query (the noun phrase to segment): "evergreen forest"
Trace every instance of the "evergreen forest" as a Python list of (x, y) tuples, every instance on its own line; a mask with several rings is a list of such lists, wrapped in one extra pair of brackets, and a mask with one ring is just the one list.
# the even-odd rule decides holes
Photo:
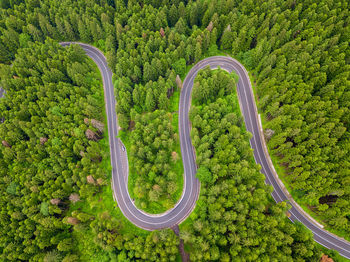
[(350, 8), (348, 0), (282, 0), (184, 0), (60, 0), (1, 0), (0, 5), (0, 85), (6, 92), (0, 103), (0, 261), (181, 261), (179, 247), (180, 241), (192, 261), (319, 261), (324, 253), (338, 261), (343, 259), (334, 251), (325, 249), (314, 241), (312, 233), (301, 224), (291, 223), (287, 217), (289, 206), (286, 202), (276, 204), (270, 195), (272, 188), (264, 183), (265, 177), (260, 173), (249, 144), (250, 135), (245, 128), (236, 93), (237, 76), (221, 70), (202, 69), (195, 78), (190, 113), (192, 143), (196, 151), (197, 177), (201, 182), (200, 196), (194, 211), (180, 226), (179, 236), (169, 229), (149, 232), (136, 227), (124, 217), (113, 198), (111, 187), (111, 170), (102, 80), (97, 67), (77, 44), (65, 48), (58, 44), (62, 41), (78, 41), (91, 44), (103, 52), (113, 73), (120, 136), (127, 149), (130, 168), (129, 191), (137, 207), (149, 213), (161, 213), (173, 207), (181, 196), (183, 185), (183, 175), (178, 126), (178, 111), (181, 83), (192, 66), (207, 56), (228, 55), (239, 60), (249, 71), (270, 154), (278, 174), (295, 200), (329, 231), (350, 240)]

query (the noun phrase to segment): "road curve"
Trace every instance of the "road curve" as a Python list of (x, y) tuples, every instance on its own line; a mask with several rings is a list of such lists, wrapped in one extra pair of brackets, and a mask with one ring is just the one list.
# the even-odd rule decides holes
[[(231, 57), (218, 56), (207, 58), (199, 62), (190, 70), (183, 83), (183, 88), (180, 95), (179, 112), (179, 123), (180, 139), (182, 158), (184, 169), (184, 188), (182, 196), (174, 208), (162, 214), (156, 215), (147, 214), (136, 207), (128, 194), (126, 165), (122, 163), (123, 155), (123, 150), (121, 150), (121, 144), (118, 138), (118, 129), (117, 118), (115, 110), (116, 105), (112, 80), (112, 73), (108, 67), (104, 55), (96, 48), (86, 44), (76, 43), (80, 45), (85, 51), (88, 56), (96, 63), (102, 75), (103, 81), (105, 102), (108, 125), (108, 130), (112, 171), (112, 187), (114, 192), (114, 196), (121, 210), (125, 217), (138, 227), (148, 230), (153, 230), (171, 227), (182, 222), (191, 212), (194, 208), (199, 195), (200, 187), (199, 180), (195, 177), (196, 169), (195, 156), (190, 137), (190, 124), (188, 116), (191, 100), (191, 93), (194, 81), (198, 71), (208, 66), (213, 69), (219, 67), (230, 72), (235, 71), (239, 77), (237, 88), (238, 97), (247, 130), (253, 134), (250, 143), (254, 151), (254, 156), (257, 163), (261, 165), (261, 172), (266, 176), (266, 183), (272, 185), (274, 189), (272, 196), (276, 202), (288, 201), (288, 197), (281, 187), (274, 173), (269, 156), (264, 148), (257, 110), (248, 74), (244, 67), (237, 61)], [(350, 259), (350, 243), (342, 239), (337, 237), (320, 227), (314, 222), (306, 216), (291, 202), (292, 207), (290, 211), (292, 221), (300, 221), (313, 232), (315, 241), (328, 248), (337, 250), (343, 256)], [(74, 43), (74, 42), (60, 43), (64, 46)]]
[[(189, 135), (189, 126), (184, 124), (178, 124), (182, 127), (187, 126), (186, 135), (184, 135), (184, 131), (180, 130), (181, 148), (185, 170), (184, 181), (184, 189), (181, 198), (174, 208), (162, 214), (152, 215), (144, 212), (136, 207), (130, 197), (128, 192), (127, 179), (125, 175), (128, 171), (125, 164), (121, 141), (117, 138), (118, 134), (118, 126), (115, 108), (116, 103), (114, 94), (114, 90), (112, 80), (112, 73), (108, 67), (104, 55), (96, 48), (87, 44), (71, 42), (64, 42), (60, 45), (65, 46), (72, 44), (78, 44), (84, 49), (86, 53), (97, 65), (101, 73), (103, 81), (105, 103), (107, 119), (110, 150), (110, 154), (112, 169), (112, 185), (114, 196), (124, 216), (134, 224), (139, 227), (148, 230), (153, 230), (169, 228), (183, 221), (191, 212), (195, 206), (199, 193), (200, 186), (199, 182), (195, 177), (196, 169), (193, 151)], [(188, 109), (186, 110), (180, 110), (180, 114), (187, 117)], [(187, 108), (188, 106), (190, 92), (188, 92), (188, 97), (186, 102)], [(184, 121), (184, 117), (180, 117), (180, 121)]]

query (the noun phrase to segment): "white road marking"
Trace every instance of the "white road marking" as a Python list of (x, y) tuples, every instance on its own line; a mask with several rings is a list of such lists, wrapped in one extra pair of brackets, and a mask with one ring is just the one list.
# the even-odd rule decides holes
[[(114, 87), (110, 76), (111, 74), (101, 56), (105, 59), (102, 53), (96, 48), (85, 44), (73, 42), (83, 47), (89, 57), (92, 58), (100, 69), (103, 80), (105, 98), (107, 119), (111, 121), (112, 126), (108, 126), (111, 158), (112, 166), (112, 172), (118, 176), (112, 175), (112, 179), (113, 193), (117, 201), (122, 212), (131, 222), (140, 227), (149, 230), (153, 230), (155, 225), (164, 225), (156, 228), (164, 228), (168, 222), (173, 221), (177, 223), (185, 219), (194, 208), (196, 201), (193, 201), (192, 195), (195, 176), (195, 166), (191, 165), (191, 161), (189, 162), (190, 178), (190, 193), (185, 203), (181, 203), (186, 193), (187, 179), (184, 175), (184, 188), (182, 197), (175, 206), (175, 207), (162, 215), (156, 215), (146, 214), (138, 209), (136, 207), (131, 200), (127, 186), (124, 179), (124, 187), (122, 186), (121, 177), (118, 170), (118, 158), (120, 161), (120, 149), (116, 145), (116, 139), (111, 139), (118, 134), (117, 125), (117, 115), (111, 118), (115, 106)], [(189, 102), (193, 85), (189, 86), (193, 81), (199, 70), (207, 66), (212, 66), (211, 62), (213, 58), (207, 58), (197, 63), (189, 72), (190, 78), (185, 77), (183, 91), (185, 91), (184, 96), (184, 103), (180, 98), (180, 107), (187, 103), (186, 113), (182, 109), (181, 121), (181, 125), (185, 128), (181, 129), (179, 123), (180, 143), (182, 138), (186, 146), (181, 148), (183, 159), (184, 169), (186, 165), (184, 161), (184, 158), (191, 159), (195, 161), (190, 153), (193, 150), (187, 139), (183, 135), (189, 131), (189, 127), (185, 125), (188, 120), (188, 113), (191, 102)], [(241, 82), (248, 112), (248, 119), (253, 131), (253, 124), (247, 96), (242, 76), (236, 66), (243, 70), (246, 76), (248, 75), (245, 69), (237, 60), (228, 57), (218, 56), (214, 62), (217, 66), (219, 60), (219, 66), (223, 69), (231, 72), (231, 65), (239, 76), (239, 82)], [(339, 239), (319, 227), (313, 223), (301, 213), (299, 213), (302, 217), (328, 236), (346, 244), (349, 244), (344, 240)], [(262, 170), (271, 186), (273, 184), (264, 166), (261, 157), (260, 152), (256, 149), (256, 154), (261, 164)], [(349, 251), (331, 242), (315, 232), (311, 231), (315, 235), (326, 242), (324, 243), (317, 242), (328, 248), (325, 243), (329, 243), (337, 247), (338, 249), (349, 253)], [(277, 203), (274, 195), (275, 193), (279, 201), (283, 201), (277, 190), (273, 190), (272, 196)], [(117, 180), (117, 186), (120, 191), (121, 199), (118, 199), (118, 195), (115, 191), (115, 176)], [(184, 204), (181, 209), (174, 214), (171, 214), (180, 204)], [(257, 149), (257, 143), (253, 133), (253, 137), (249, 142), (254, 144)], [(137, 216), (141, 214), (153, 221), (147, 221), (142, 218)], [(197, 200), (199, 193), (199, 181), (197, 184), (197, 194), (195, 200)], [(301, 222), (295, 215), (291, 209), (289, 211), (295, 219)], [(127, 195), (129, 199), (124, 199), (123, 188)], [(277, 187), (283, 192), (279, 185), (276, 180)], [(134, 210), (130, 210), (128, 203), (132, 206)], [(191, 200), (193, 202), (191, 206), (187, 206)], [(186, 214), (180, 214), (187, 208)], [(248, 77), (248, 84), (251, 89), (250, 81)], [(349, 259), (348, 255), (340, 254)], [(268, 157), (263, 153), (265, 159)], [(164, 220), (166, 216), (171, 217)], [(116, 156), (119, 151), (119, 158)]]

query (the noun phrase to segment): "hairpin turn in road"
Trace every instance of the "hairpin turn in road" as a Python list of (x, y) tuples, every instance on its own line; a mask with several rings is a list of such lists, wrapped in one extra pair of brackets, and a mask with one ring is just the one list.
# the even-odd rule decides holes
[[(107, 119), (112, 171), (112, 186), (115, 198), (124, 216), (138, 227), (148, 230), (153, 230), (171, 227), (182, 222), (191, 212), (195, 206), (200, 190), (200, 183), (195, 176), (196, 172), (195, 158), (190, 136), (190, 124), (188, 115), (191, 102), (191, 93), (195, 77), (199, 70), (209, 66), (213, 69), (219, 67), (230, 72), (235, 71), (239, 78), (237, 89), (240, 106), (247, 130), (253, 135), (250, 141), (256, 162), (262, 166), (261, 172), (266, 176), (266, 183), (272, 185), (274, 189), (272, 196), (276, 202), (290, 200), (278, 179), (272, 165), (264, 143), (252, 89), (248, 74), (244, 67), (237, 61), (231, 57), (217, 56), (207, 58), (197, 63), (190, 71), (184, 80), (179, 102), (179, 127), (182, 158), (184, 169), (184, 187), (182, 196), (174, 208), (162, 214), (154, 215), (146, 213), (136, 208), (128, 192), (127, 179), (128, 169), (124, 159), (126, 152), (122, 149), (123, 145), (118, 138), (118, 126), (115, 108), (116, 104), (112, 79), (112, 72), (108, 67), (104, 55), (96, 48), (87, 44), (72, 42), (65, 42), (60, 45), (79, 44), (90, 58), (96, 63), (102, 75)], [(343, 239), (336, 236), (321, 228), (318, 224), (303, 213), (298, 206), (291, 201), (290, 220), (301, 222), (313, 232), (315, 241), (328, 248), (337, 250), (343, 256), (350, 259), (350, 243)]]

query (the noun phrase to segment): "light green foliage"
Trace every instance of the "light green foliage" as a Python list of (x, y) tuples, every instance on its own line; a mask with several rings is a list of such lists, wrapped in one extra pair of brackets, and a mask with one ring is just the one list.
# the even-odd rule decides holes
[(178, 183), (178, 178), (182, 178), (182, 170), (177, 168), (181, 159), (179, 159), (177, 150), (179, 142), (172, 124), (173, 120), (173, 115), (167, 111), (158, 110), (154, 112), (141, 115), (136, 115), (135, 122), (135, 127), (130, 136), (131, 147), (129, 152), (130, 158), (130, 168), (131, 176), (129, 180), (131, 183), (130, 188), (135, 198), (135, 204), (148, 212), (157, 213), (165, 211), (173, 206), (176, 202), (182, 190), (181, 184)]
[(186, 70), (186, 60), (183, 58), (180, 59), (173, 64), (172, 66), (174, 69), (176, 73), (177, 74), (181, 76), (183, 76)]
[[(101, 82), (96, 79), (95, 69), (79, 47), (73, 46), (64, 48), (50, 40), (43, 44), (30, 42), (28, 48), (19, 50), (12, 67), (2, 71), (1, 79), (5, 79), (4, 86), (7, 91), (6, 99), (0, 99), (0, 108), (5, 121), (0, 127), (0, 137), (11, 147), (0, 146), (1, 201), (0, 208), (4, 214), (1, 220), (1, 260), (13, 260), (76, 261), (80, 257), (98, 261), (109, 261), (114, 259), (121, 250), (133, 250), (127, 255), (131, 259), (144, 259), (156, 261), (166, 258), (174, 260), (177, 249), (178, 239), (172, 231), (160, 235), (161, 241), (157, 242), (142, 235), (136, 237), (130, 229), (126, 235), (124, 230), (131, 227), (108, 212), (111, 208), (97, 211), (97, 206), (101, 206), (100, 200), (96, 198), (106, 186), (106, 171), (100, 162), (107, 158), (106, 147), (102, 148), (101, 144), (87, 139), (84, 133), (88, 128), (99, 133), (85, 118), (101, 120), (103, 103)], [(56, 65), (60, 73), (52, 74), (49, 65)], [(82, 74), (81, 82), (75, 80), (79, 70)], [(87, 176), (92, 176), (94, 182), (88, 182)], [(162, 246), (161, 252), (155, 252), (158, 246)], [(108, 197), (112, 201), (112, 193), (108, 191)], [(167, 123), (172, 127), (171, 121)], [(74, 64), (73, 69), (69, 67)]]
[[(0, 62), (1, 86), (5, 88), (9, 99), (0, 100), (0, 113), (6, 122), (0, 125), (0, 140), (8, 142), (9, 146), (0, 145), (1, 235), (0, 260), (9, 261), (74, 261), (78, 258), (94, 261), (110, 261), (147, 260), (166, 261), (173, 258), (176, 237), (169, 234), (167, 243), (146, 244), (146, 237), (127, 234), (133, 228), (125, 220), (112, 223), (112, 227), (121, 228), (123, 248), (110, 243), (107, 231), (114, 229), (100, 221), (102, 235), (107, 237), (95, 242), (96, 234), (90, 227), (91, 220), (79, 215), (82, 220), (76, 226), (61, 224), (62, 217), (69, 216), (69, 195), (76, 191), (82, 200), (76, 203), (74, 209), (81, 204), (85, 209), (87, 201), (106, 193), (109, 186), (86, 185), (86, 177), (91, 174), (96, 178), (104, 178), (107, 171), (97, 166), (108, 150), (86, 140), (84, 118), (101, 118), (103, 98), (96, 99), (98, 84), (82, 50), (74, 47), (63, 50), (51, 42), (33, 45), (34, 40), (43, 43), (47, 37), (60, 41), (86, 41), (102, 49), (118, 83), (115, 90), (119, 125), (126, 130), (134, 125), (129, 121), (144, 113), (151, 114), (155, 110), (171, 110), (176, 120), (178, 94), (175, 79), (185, 66), (198, 61), (204, 55), (216, 55), (218, 46), (243, 61), (256, 78), (258, 105), (264, 116), (264, 127), (275, 131), (269, 141), (270, 152), (278, 159), (285, 174), (284, 180), (297, 200), (308, 206), (330, 227), (345, 236), (349, 236), (349, 107), (349, 4), (347, 0), (331, 1), (238, 1), (227, 0), (181, 1), (87, 1), (1, 0), (0, 47)], [(301, 229), (286, 226), (284, 219), (271, 215), (272, 206), (265, 205), (265, 192), (261, 176), (250, 159), (251, 153), (234, 94), (230, 92), (210, 93), (211, 86), (224, 90), (213, 84), (220, 82), (207, 73), (195, 88), (201, 91), (191, 112), (193, 144), (197, 147), (197, 161), (211, 172), (213, 182), (196, 205), (202, 213), (193, 225), (196, 233), (182, 232), (193, 258), (199, 260), (291, 260), (317, 260), (312, 242), (306, 238), (300, 242)], [(58, 252), (57, 245), (65, 239), (70, 239), (75, 237), (74, 250)], [(95, 220), (101, 220), (97, 206), (103, 206), (97, 199), (85, 213), (94, 214)], [(49, 203), (48, 217), (40, 213), (41, 203)], [(152, 171), (144, 176), (155, 182), (158, 174)], [(180, 187), (178, 182), (166, 187), (169, 193)], [(62, 200), (57, 206), (49, 201), (53, 198)], [(41, 146), (40, 137), (45, 137), (49, 140)], [(254, 220), (256, 215), (263, 218), (261, 223)], [(103, 203), (112, 203), (112, 199), (103, 199)], [(219, 222), (222, 217), (227, 220), (227, 224)], [(236, 222), (240, 230), (232, 227)]]
[[(219, 259), (236, 261), (243, 257), (249, 261), (253, 261), (264, 258), (282, 261), (305, 260), (317, 260), (320, 255), (312, 238), (312, 233), (302, 225), (291, 223), (285, 215), (288, 206), (283, 202), (278, 204), (272, 203), (269, 195), (271, 188), (264, 183), (264, 177), (259, 171), (259, 167), (255, 164), (248, 140), (249, 136), (246, 132), (242, 122), (235, 94), (233, 90), (226, 95), (218, 93), (203, 105), (192, 107), (190, 116), (193, 128), (192, 135), (193, 143), (196, 149), (199, 178), (202, 182), (210, 173), (216, 183), (201, 183), (201, 193), (195, 213), (190, 218), (191, 223), (186, 223), (181, 229), (181, 236), (187, 245), (191, 246), (190, 253), (191, 261), (211, 261)], [(204, 73), (200, 72), (195, 80), (195, 84), (202, 84), (217, 78), (222, 72), (214, 70), (209, 78), (202, 78)]]
[(212, 176), (210, 172), (206, 167), (202, 166), (197, 170), (196, 175), (196, 176), (201, 183), (208, 183), (212, 182)]
[(40, 211), (42, 215), (47, 216), (49, 215), (49, 204), (45, 202), (42, 202), (40, 206)]
[[(350, 237), (350, 221), (349, 217), (350, 207), (350, 168), (350, 142), (349, 138), (350, 122), (349, 103), (350, 99), (349, 76), (350, 69), (349, 62), (349, 27), (343, 18), (349, 17), (349, 4), (344, 1), (340, 1), (336, 4), (322, 1), (318, 5), (310, 4), (307, 9), (298, 3), (292, 11), (287, 9), (278, 13), (279, 18), (295, 17), (289, 21), (274, 24), (272, 31), (259, 34), (256, 48), (246, 56), (256, 68), (257, 80), (257, 94), (259, 98), (259, 106), (265, 117), (265, 128), (271, 129), (275, 132), (268, 143), (271, 153), (275, 155), (282, 166), (285, 174), (283, 178), (296, 200), (309, 207), (332, 229)], [(312, 19), (308, 14), (315, 13)], [(302, 8), (308, 12), (299, 12)], [(269, 39), (276, 39), (274, 43)]]
[(18, 186), (15, 182), (12, 182), (7, 186), (6, 191), (8, 194), (14, 195), (16, 194), (16, 190)]
[[(1, 234), (2, 240), (1, 247), (6, 247), (12, 242), (26, 252), (17, 253), (10, 249), (2, 249), (2, 258), (7, 257), (18, 259), (28, 260), (33, 257), (42, 257), (44, 247), (46, 252), (57, 249), (65, 254), (74, 248), (71, 238), (67, 238), (70, 226), (61, 223), (69, 204), (69, 198), (72, 193), (79, 194), (81, 198), (87, 197), (97, 190), (97, 186), (86, 186), (86, 176), (93, 173), (95, 177), (104, 179), (105, 175), (98, 170), (98, 162), (95, 157), (100, 148), (92, 145), (84, 135), (79, 135), (78, 129), (83, 134), (88, 127), (84, 122), (84, 117), (100, 119), (102, 114), (89, 114), (85, 110), (93, 100), (92, 91), (99, 82), (95, 79), (89, 82), (90, 88), (72, 84), (72, 80), (66, 73), (69, 66), (75, 63), (87, 68), (93, 73), (85, 74), (85, 78), (94, 78), (94, 72), (85, 55), (76, 47), (63, 48), (51, 40), (43, 44), (28, 42), (28, 48), (18, 50), (17, 59), (13, 62), (13, 66), (2, 74), (3, 84), (7, 91), (6, 99), (0, 100), (0, 108), (5, 121), (0, 127), (0, 137), (12, 146), (9, 148), (0, 146), (0, 171), (2, 183), (1, 190), (2, 200), (0, 205), (1, 211), (10, 210), (0, 221), (2, 230)], [(82, 168), (82, 158), (88, 159), (87, 164)], [(56, 64), (55, 72), (49, 67)], [(79, 151), (85, 152), (83, 158)], [(77, 53), (71, 57), (69, 53)], [(5, 153), (9, 149), (11, 154)], [(35, 237), (35, 241), (28, 241)]]
[(234, 78), (230, 77), (228, 73), (224, 71), (218, 71), (218, 73), (214, 73), (208, 66), (205, 70), (200, 71), (197, 78), (197, 82), (196, 80), (193, 87), (192, 95), (195, 103), (201, 104), (205, 102), (215, 100), (217, 96), (222, 97), (231, 93), (232, 93), (235, 87), (235, 82)]

